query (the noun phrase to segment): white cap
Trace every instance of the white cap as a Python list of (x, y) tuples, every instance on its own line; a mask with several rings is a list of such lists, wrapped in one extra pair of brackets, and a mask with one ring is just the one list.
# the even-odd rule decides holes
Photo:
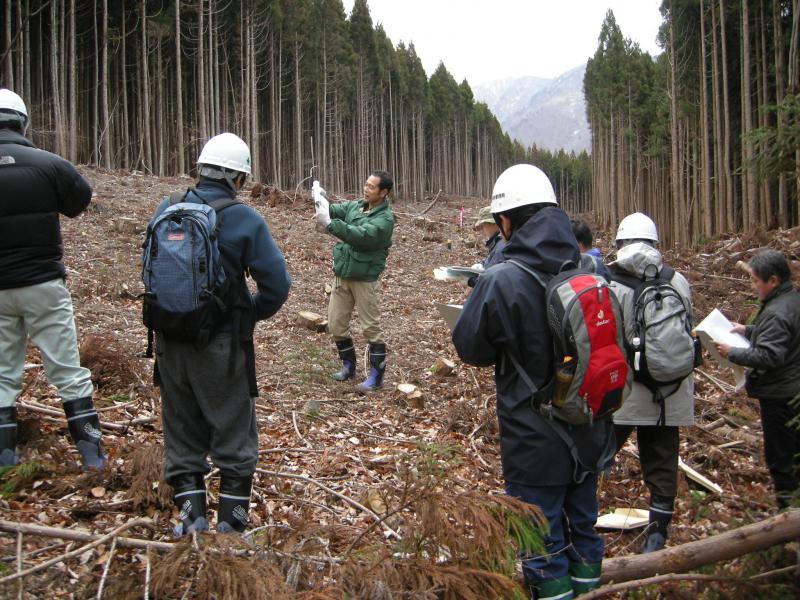
[(239, 137), (231, 133), (222, 133), (210, 139), (203, 148), (197, 161), (197, 165), (207, 165), (249, 174), (251, 173), (251, 157), (248, 145)]
[(558, 205), (552, 184), (547, 176), (541, 169), (529, 164), (519, 164), (508, 168), (499, 176), (495, 183), (492, 195), (491, 210), (492, 214), (501, 213), (522, 206), (541, 203)]
[(659, 241), (658, 235), (655, 223), (647, 215), (637, 212), (627, 216), (620, 222), (615, 239), (618, 241), (635, 239), (650, 240), (655, 242)]

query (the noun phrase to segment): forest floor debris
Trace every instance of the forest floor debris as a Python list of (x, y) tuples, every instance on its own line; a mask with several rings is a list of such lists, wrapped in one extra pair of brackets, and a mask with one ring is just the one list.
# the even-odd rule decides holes
[[(413, 205), (397, 202), (394, 244), (378, 286), (389, 354), (386, 383), (382, 392), (362, 396), (351, 383), (337, 384), (329, 377), (337, 368), (335, 348), (327, 334), (310, 330), (296, 321), (301, 310), (325, 315), (333, 238), (317, 230), (308, 193), (283, 192), (265, 185), (244, 196), (266, 218), (275, 241), (286, 258), (293, 285), (288, 302), (276, 316), (258, 326), (255, 337), (259, 391), (256, 407), (262, 452), (252, 495), (252, 537), (235, 543), (203, 536), (176, 544), (171, 564), (162, 552), (112, 544), (112, 538), (23, 578), (23, 597), (86, 597), (102, 590), (106, 598), (142, 597), (145, 586), (164, 597), (213, 593), (225, 598), (259, 597), (250, 585), (256, 577), (275, 582), (273, 598), (390, 597), (393, 586), (410, 586), (417, 591), (451, 585), (477, 597), (490, 588), (501, 594), (508, 582), (485, 575), (463, 578), (475, 562), (454, 558), (437, 570), (438, 546), (424, 546), (425, 565), (385, 564), (400, 552), (395, 536), (425, 544), (434, 539), (459, 547), (447, 528), (468, 539), (476, 531), (451, 526), (455, 519), (486, 519), (481, 514), (464, 512), (473, 493), (503, 501), (492, 369), (471, 368), (459, 362), (435, 303), (462, 303), (469, 291), (462, 283), (435, 281), (431, 270), (440, 265), (470, 265), (481, 259), (485, 247), (469, 226), (458, 227), (460, 208), (468, 225), (485, 201), (439, 196)], [(85, 169), (96, 195), (88, 212), (75, 220), (63, 219), (65, 258), (85, 364), (93, 370), (101, 419), (116, 426), (103, 432), (110, 466), (100, 473), (83, 474), (69, 440), (55, 389), (47, 384), (37, 350), (29, 349), (19, 410), (22, 466), (0, 473), (0, 506), (6, 521), (107, 534), (146, 517), (143, 540), (169, 542), (175, 515), (159, 467), (163, 455), (158, 393), (150, 381), (151, 362), (141, 358), (147, 343), (140, 317), (140, 256), (144, 226), (161, 198), (192, 183), (188, 178), (159, 179), (138, 174)], [(765, 518), (774, 513), (768, 474), (763, 461), (757, 401), (730, 391), (731, 375), (708, 361), (695, 376), (697, 427), (682, 429), (681, 455), (685, 463), (723, 487), (718, 496), (682, 477), (669, 543), (672, 547)], [(746, 322), (758, 307), (745, 273), (735, 265), (761, 246), (784, 250), (800, 273), (800, 229), (743, 234), (713, 241), (694, 250), (666, 251), (666, 259), (692, 283), (695, 312), (701, 318), (716, 306), (734, 321)], [(76, 550), (81, 542), (7, 531), (0, 535), (0, 579)], [(647, 507), (648, 497), (631, 441), (600, 485), (600, 510)], [(651, 597), (681, 598), (708, 585), (724, 591), (727, 579), (751, 574), (752, 564), (740, 558), (726, 564), (722, 583), (666, 582)], [(607, 558), (637, 553), (641, 530), (604, 532)], [(427, 476), (447, 482), (447, 497), (433, 484), (413, 500), (438, 498), (440, 503), (409, 518), (410, 489)], [(770, 586), (788, 594), (800, 592), (790, 573), (769, 579)], [(413, 385), (425, 401), (413, 404), (395, 390), (400, 383)], [(514, 554), (491, 556), (500, 572), (514, 562)], [(429, 367), (438, 362), (453, 366), (448, 377), (434, 375)], [(611, 252), (611, 234), (600, 231), (600, 248), (606, 256)], [(216, 509), (217, 477), (209, 478), (209, 505)], [(365, 343), (354, 319), (354, 338), (360, 351)], [(371, 582), (356, 579), (367, 571), (376, 575)], [(254, 553), (272, 562), (247, 562)], [(17, 592), (14, 580), (0, 594)], [(232, 565), (245, 569), (231, 579)], [(484, 520), (484, 532), (498, 532)]]

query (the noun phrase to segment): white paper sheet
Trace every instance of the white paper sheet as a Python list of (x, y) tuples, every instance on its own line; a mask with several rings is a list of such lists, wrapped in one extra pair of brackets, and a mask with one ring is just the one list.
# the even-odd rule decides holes
[(733, 369), (737, 391), (743, 388), (745, 381), (745, 368), (739, 365), (735, 365), (720, 355), (716, 348), (715, 343), (724, 343), (733, 347), (746, 348), (750, 347), (749, 340), (740, 334), (731, 332), (733, 325), (718, 309), (714, 309), (695, 329), (703, 346), (709, 353), (721, 366)]
[(454, 281), (466, 281), (472, 277), (480, 275), (482, 272), (467, 267), (449, 266), (442, 266), (434, 269), (433, 273), (435, 279), (439, 280)]
[(463, 307), (462, 305), (446, 304), (436, 303), (435, 305), (439, 312), (446, 322), (450, 330), (452, 331), (461, 313)]

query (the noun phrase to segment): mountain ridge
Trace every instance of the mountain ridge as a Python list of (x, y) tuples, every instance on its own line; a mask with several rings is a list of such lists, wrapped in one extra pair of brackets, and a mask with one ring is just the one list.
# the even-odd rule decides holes
[(586, 65), (582, 64), (552, 79), (529, 76), (497, 80), (474, 86), (473, 93), (477, 101), (485, 102), (495, 115), (506, 133), (527, 147), (533, 145), (553, 151), (563, 150), (569, 152), (589, 151), (591, 143), (590, 131), (586, 115), (583, 82)]

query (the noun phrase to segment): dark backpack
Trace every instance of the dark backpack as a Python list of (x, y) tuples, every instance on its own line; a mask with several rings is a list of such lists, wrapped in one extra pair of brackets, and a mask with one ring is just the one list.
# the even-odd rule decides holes
[[(661, 404), (660, 424), (664, 422), (665, 410), (664, 399), (676, 392), (685, 378), (700, 364), (701, 355), (699, 339), (692, 333), (693, 325), (689, 307), (686, 302), (671, 283), (675, 273), (674, 269), (664, 266), (654, 278), (640, 278), (614, 270), (611, 274), (612, 280), (633, 289), (633, 336), (629, 343), (629, 359), (635, 381), (642, 383), (652, 392), (654, 401)], [(670, 390), (663, 390), (669, 386), (675, 386)]]
[(587, 269), (574, 267), (572, 262), (566, 263), (558, 275), (552, 276), (539, 273), (512, 259), (507, 261), (531, 275), (545, 290), (548, 324), (552, 334), (554, 359), (556, 370), (553, 379), (539, 391), (515, 358), (509, 355), (520, 375), (533, 392), (532, 403), (535, 410), (544, 416), (553, 417), (572, 425), (584, 425), (609, 416), (622, 405), (631, 377), (625, 355), (621, 308), (605, 278)]
[(148, 329), (148, 344), (146, 356), (152, 357), (153, 331), (159, 332), (169, 339), (191, 342), (198, 349), (204, 349), (232, 307), (235, 290), (231, 279), (227, 277), (223, 267), (217, 241), (218, 213), (239, 201), (227, 198), (211, 201), (207, 204), (196, 202), (183, 202), (189, 191), (172, 193), (168, 207), (148, 226), (143, 246), (142, 265), (142, 278), (145, 288), (143, 299), (143, 321)]

